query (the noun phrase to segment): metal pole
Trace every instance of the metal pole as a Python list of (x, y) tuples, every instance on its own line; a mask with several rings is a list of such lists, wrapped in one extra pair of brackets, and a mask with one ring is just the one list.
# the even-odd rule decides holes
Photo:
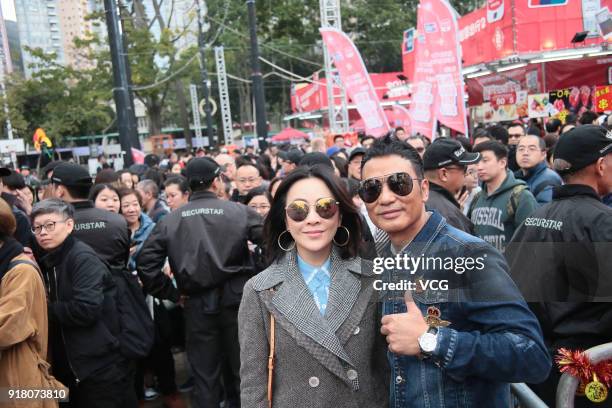
[(203, 23), (202, 21), (203, 17), (200, 5), (200, 0), (196, 0), (196, 4), (198, 23), (198, 41), (200, 57), (201, 71), (205, 113), (206, 119), (207, 135), (210, 145), (212, 146), (217, 144), (213, 132), (213, 126), (211, 105), (209, 100), (210, 96), (210, 92), (208, 84), (209, 82), (208, 73), (206, 65), (206, 55), (205, 51), (206, 45), (204, 36)]
[(255, 4), (255, 0), (247, 0), (249, 26), (251, 53), (251, 59), (252, 77), (253, 89), (256, 111), (256, 131), (259, 144), (261, 150), (265, 150), (267, 147), (266, 137), (267, 139), (267, 125), (263, 79), (259, 62), (259, 54), (257, 38)]
[(124, 164), (127, 168), (134, 163), (131, 152), (131, 138), (137, 138), (137, 135), (131, 135), (136, 128), (135, 124), (131, 123), (133, 116), (130, 111), (133, 105), (130, 99), (128, 73), (126, 65), (126, 60), (121, 56), (124, 54), (122, 36), (119, 27), (119, 23), (116, 0), (104, 0), (104, 4), (106, 17), (113, 72), (114, 87), (113, 90), (121, 148), (126, 153)]

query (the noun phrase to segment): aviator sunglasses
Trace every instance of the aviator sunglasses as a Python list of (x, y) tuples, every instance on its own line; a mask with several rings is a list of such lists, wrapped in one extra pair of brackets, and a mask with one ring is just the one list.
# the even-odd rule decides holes
[(310, 208), (314, 206), (317, 214), (324, 219), (331, 219), (338, 211), (339, 202), (332, 198), (319, 198), (313, 206), (303, 200), (296, 200), (291, 203), (285, 208), (287, 216), (296, 222), (304, 221), (308, 216), (310, 212)]
[[(383, 188), (383, 184), (385, 181), (392, 192), (400, 196), (407, 196), (412, 192), (414, 183), (413, 180), (407, 172), (399, 172), (379, 177), (375, 177), (367, 179), (361, 182), (359, 189), (359, 195), (364, 202), (369, 204), (375, 202), (379, 197)], [(421, 179), (413, 179), (417, 181)]]

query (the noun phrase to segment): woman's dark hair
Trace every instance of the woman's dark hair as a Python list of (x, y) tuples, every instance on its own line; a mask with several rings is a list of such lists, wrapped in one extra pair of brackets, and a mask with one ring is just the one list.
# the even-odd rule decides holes
[(340, 174), (340, 177), (345, 178), (348, 176), (348, 161), (340, 157), (336, 154), (332, 155), (331, 159), (334, 163)]
[[(361, 233), (362, 229), (361, 220), (358, 210), (354, 205), (341, 182), (328, 167), (320, 165), (313, 166), (300, 166), (287, 175), (282, 181), (272, 202), (270, 210), (264, 224), (264, 242), (267, 256), (270, 262), (280, 259), (285, 252), (278, 246), (278, 238), (286, 229), (286, 197), (291, 187), (298, 181), (310, 178), (315, 178), (324, 182), (339, 203), (339, 212), (341, 216), (341, 225), (347, 228), (350, 232), (347, 245), (339, 248), (342, 259), (351, 258), (357, 255), (361, 242)], [(343, 232), (338, 241), (342, 242), (346, 239)]]
[(281, 182), (283, 178), (281, 177), (274, 177), (270, 182), (268, 188), (269, 195), (272, 196), (272, 192), (274, 187), (277, 183)]
[(106, 184), (95, 184), (92, 188), (89, 195), (89, 200), (94, 201), (94, 203), (97, 198), (97, 197), (103, 190), (108, 189), (114, 192), (119, 196), (120, 196), (119, 191), (114, 185), (104, 183)]
[(266, 188), (262, 186), (260, 186), (250, 190), (245, 197), (244, 202), (244, 203), (248, 205), (248, 204), (254, 197), (261, 196), (261, 195), (265, 196), (269, 203), (273, 202), (272, 201), (272, 198), (270, 194)]
[(104, 169), (97, 173), (94, 183), (95, 184), (105, 184), (117, 182), (119, 180), (119, 176), (114, 170), (110, 169)]
[[(142, 210), (143, 206), (143, 199), (139, 192), (137, 190), (124, 187), (119, 189), (118, 194), (121, 200), (125, 197), (131, 195), (135, 195), (138, 201), (141, 208)], [(121, 212), (121, 207), (120, 209), (120, 214)]]
[(183, 194), (187, 193), (190, 191), (189, 186), (189, 184), (186, 178), (182, 176), (174, 176), (167, 179), (164, 183), (164, 187), (168, 187), (170, 185), (176, 185)]

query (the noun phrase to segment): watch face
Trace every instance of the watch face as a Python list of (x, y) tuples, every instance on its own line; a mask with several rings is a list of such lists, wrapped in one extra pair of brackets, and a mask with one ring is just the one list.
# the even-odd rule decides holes
[(435, 350), (437, 343), (437, 336), (431, 333), (424, 333), (419, 339), (419, 345), (423, 352), (427, 353), (431, 353)]

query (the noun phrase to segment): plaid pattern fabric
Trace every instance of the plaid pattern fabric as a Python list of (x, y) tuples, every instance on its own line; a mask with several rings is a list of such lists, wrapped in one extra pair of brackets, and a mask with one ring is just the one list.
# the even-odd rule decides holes
[(379, 257), (382, 256), (385, 249), (387, 245), (389, 245), (390, 240), (388, 235), (385, 231), (381, 229), (377, 229), (376, 232), (374, 239), (375, 237), (375, 244), (376, 252)]

